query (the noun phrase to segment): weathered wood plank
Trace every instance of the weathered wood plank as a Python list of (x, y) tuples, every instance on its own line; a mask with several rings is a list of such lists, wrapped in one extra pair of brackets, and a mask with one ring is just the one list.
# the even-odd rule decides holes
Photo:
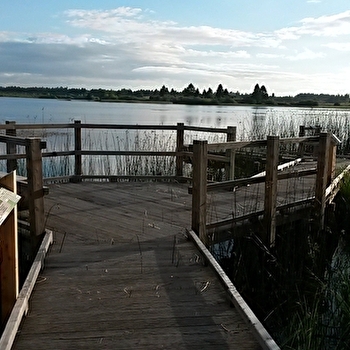
[[(18, 252), (17, 220), (17, 207), (15, 207), (0, 226), (0, 312), (0, 325), (3, 327), (8, 318), (15, 303), (19, 290)], [(4, 187), (17, 194), (16, 171), (14, 171), (4, 176), (0, 180), (0, 187)]]
[(180, 349), (258, 349), (259, 345), (236, 309), (230, 307), (225, 291), (211, 270), (207, 267), (192, 243), (187, 240), (184, 229), (191, 221), (191, 197), (187, 192), (187, 186), (179, 184), (151, 183), (82, 183), (75, 184), (52, 185), (46, 200), (47, 209), (53, 206), (47, 221), (49, 226), (58, 228), (54, 233), (54, 242), (44, 270), (39, 279), (32, 298), (30, 311), (18, 334), (13, 349), (45, 349), (53, 347), (58, 350), (67, 348), (82, 349), (114, 348), (123, 349), (157, 349), (170, 347)]

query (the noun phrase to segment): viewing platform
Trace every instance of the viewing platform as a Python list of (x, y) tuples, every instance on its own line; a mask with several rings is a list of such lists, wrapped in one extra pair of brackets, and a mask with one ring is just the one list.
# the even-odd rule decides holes
[(83, 182), (76, 184), (69, 183), (49, 185), (49, 194), (45, 199), (47, 208), (51, 208), (46, 225), (54, 231), (54, 242), (46, 259), (45, 268), (38, 278), (30, 303), (30, 309), (16, 337), (13, 349), (124, 349), (261, 349), (258, 341), (238, 310), (231, 305), (226, 292), (212, 269), (207, 265), (202, 254), (188, 238), (185, 229), (190, 221), (191, 211), (191, 197), (188, 193), (188, 185), (172, 183), (108, 182)]
[[(253, 240), (263, 254), (285, 248), (276, 232), (287, 223), (296, 222), (308, 216), (317, 232), (324, 230), (327, 211), (350, 170), (349, 162), (346, 158), (342, 164), (336, 163), (336, 150), (340, 141), (330, 132), (291, 138), (268, 136), (266, 140), (235, 141), (235, 128), (217, 129), (177, 126), (84, 125), (79, 122), (67, 125), (44, 125), (46, 129), (70, 129), (74, 140), (67, 149), (42, 151), (49, 145), (37, 137), (18, 137), (17, 131), (43, 129), (43, 125), (17, 125), (9, 121), (4, 127), (7, 135), (0, 136), (0, 142), (6, 143), (6, 150), (0, 159), (7, 162), (7, 172), (15, 178), (19, 159), (26, 162), (26, 177), (16, 178), (21, 200), (18, 205), (21, 232), (18, 246), (22, 260), (35, 261), (19, 293), (18, 254), (15, 250), (6, 253), (13, 263), (11, 299), (2, 298), (2, 335), (0, 349), (114, 349), (280, 349), (240, 295), (213, 255), (217, 244), (245, 237)], [(153, 129), (171, 133), (176, 142), (165, 150), (141, 149), (124, 150), (84, 149), (85, 129), (127, 130), (150, 130), (153, 136)], [(210, 143), (206, 140), (194, 139), (186, 145), (184, 132), (219, 133), (227, 136), (224, 141)], [(236, 173), (248, 160), (254, 167), (254, 174), (248, 172), (236, 177)], [(67, 174), (43, 177), (43, 163), (47, 170), (66, 170)], [(22, 251), (25, 244), (29, 245), (30, 260)], [(120, 140), (116, 134), (107, 134), (113, 143)], [(139, 134), (135, 134), (133, 144), (140, 146)], [(172, 174), (163, 174), (171, 164)], [(2, 277), (0, 287), (8, 286)], [(0, 277), (6, 269), (1, 263)], [(35, 259), (36, 249), (44, 237)]]

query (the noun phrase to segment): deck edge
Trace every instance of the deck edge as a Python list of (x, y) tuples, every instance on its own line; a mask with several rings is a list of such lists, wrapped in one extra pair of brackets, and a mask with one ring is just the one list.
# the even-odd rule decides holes
[(31, 268), (20, 292), (5, 327), (0, 339), (0, 350), (9, 350), (11, 349), (23, 317), (28, 312), (29, 304), (29, 300), (40, 271), (44, 268), (44, 260), (46, 256), (48, 250), (50, 246), (53, 242), (53, 234), (51, 230), (46, 230), (46, 232), (37, 254)]
[(212, 267), (224, 286), (229, 296), (230, 300), (233, 304), (249, 327), (262, 348), (265, 350), (279, 350), (280, 348), (273, 339), (262, 324), (258, 319), (242, 297), (219, 264), (212, 255), (193, 230), (187, 229), (187, 233), (211, 267)]

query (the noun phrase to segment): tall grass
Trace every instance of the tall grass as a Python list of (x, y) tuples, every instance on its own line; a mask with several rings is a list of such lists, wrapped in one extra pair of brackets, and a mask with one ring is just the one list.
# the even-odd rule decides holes
[(295, 137), (299, 135), (299, 125), (310, 126), (320, 126), (323, 132), (331, 132), (339, 138), (342, 142), (338, 149), (339, 154), (349, 153), (350, 149), (350, 124), (349, 111), (329, 109), (304, 109), (301, 113), (299, 109), (289, 110), (284, 113), (275, 109), (267, 110), (265, 114), (253, 116), (253, 120), (247, 119), (243, 124), (238, 139), (243, 140), (251, 140), (266, 139), (267, 136), (278, 136), (282, 138)]
[(349, 252), (344, 252), (344, 247), (341, 241), (332, 259), (332, 265), (327, 273), (324, 281), (318, 281), (319, 286), (313, 297), (308, 299), (301, 296), (297, 303), (287, 326), (284, 330), (281, 337), (282, 345), (282, 349), (305, 350), (303, 349), (316, 350), (322, 349), (329, 350), (344, 350), (350, 348), (350, 257)]

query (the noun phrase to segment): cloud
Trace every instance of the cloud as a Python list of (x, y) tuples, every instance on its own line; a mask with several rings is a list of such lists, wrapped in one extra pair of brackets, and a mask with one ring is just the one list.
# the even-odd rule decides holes
[(304, 50), (300, 52), (295, 52), (295, 54), (291, 56), (288, 57), (288, 59), (293, 61), (306, 60), (312, 60), (316, 58), (321, 58), (325, 57), (325, 54), (321, 52), (314, 52), (311, 50), (307, 48), (304, 48)]
[(339, 51), (347, 52), (350, 51), (350, 43), (348, 42), (341, 42), (339, 43), (332, 43), (324, 44), (323, 46)]
[(332, 37), (350, 35), (350, 10), (338, 14), (321, 16), (316, 18), (310, 17), (302, 19), (299, 26), (295, 26), (287, 28), (283, 28), (276, 31), (276, 35), (283, 40), (293, 40), (298, 39), (302, 36), (307, 36)]
[(180, 42), (184, 45), (215, 45), (248, 46), (252, 45), (263, 46), (271, 46), (275, 47), (280, 43), (279, 39), (268, 34), (258, 33), (229, 29), (225, 29), (208, 26), (179, 26), (176, 22), (170, 21), (156, 21), (148, 18), (149, 12), (127, 7), (123, 7), (117, 9), (106, 11), (71, 10), (66, 12), (69, 24), (75, 27), (83, 28), (96, 31), (107, 34), (111, 37), (122, 41), (131, 43), (136, 42), (147, 42), (154, 41), (166, 43), (173, 42), (177, 43)]
[[(172, 87), (178, 88), (191, 82), (204, 86), (219, 81), (236, 90), (244, 90), (244, 86), (250, 86), (256, 81), (272, 81), (281, 87), (289, 79), (297, 79), (296, 84), (306, 78), (306, 73), (312, 75), (320, 68), (319, 64), (336, 50), (340, 53), (350, 51), (346, 39), (350, 32), (350, 11), (334, 15), (303, 19), (293, 26), (270, 32), (259, 32), (220, 28), (209, 26), (182, 26), (173, 21), (163, 21), (155, 20), (152, 11), (128, 7), (120, 7), (109, 11), (73, 9), (63, 13), (69, 30), (65, 32), (26, 33), (0, 32), (0, 75), (3, 84), (51, 85), (117, 88), (125, 87), (138, 88), (158, 88), (165, 83)], [(327, 43), (323, 38), (338, 37), (342, 42)], [(67, 34), (72, 28), (75, 35)], [(323, 71), (329, 66), (322, 66)], [(313, 63), (306, 67), (308, 61)]]

